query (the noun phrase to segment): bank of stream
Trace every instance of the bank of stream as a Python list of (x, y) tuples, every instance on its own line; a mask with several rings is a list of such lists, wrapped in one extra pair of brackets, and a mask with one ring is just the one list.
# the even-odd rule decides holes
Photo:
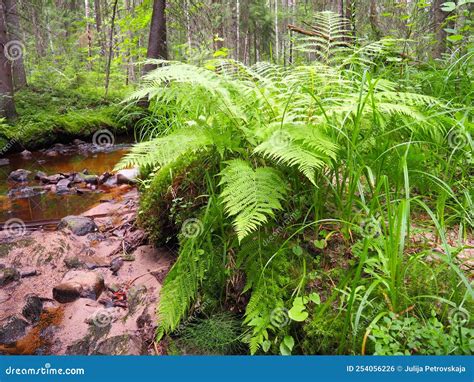
[(167, 251), (148, 245), (146, 235), (136, 224), (139, 195), (135, 185), (136, 171), (113, 173), (112, 169), (129, 148), (128, 144), (100, 147), (80, 141), (66, 145), (58, 144), (50, 148), (36, 152), (23, 151), (0, 159), (0, 219), (2, 223), (0, 234), (0, 354), (154, 354), (153, 335), (157, 319), (155, 310), (161, 284), (172, 263), (172, 258)]

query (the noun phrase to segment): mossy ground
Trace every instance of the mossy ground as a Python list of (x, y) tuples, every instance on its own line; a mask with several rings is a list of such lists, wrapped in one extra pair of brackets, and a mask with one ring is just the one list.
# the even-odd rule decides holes
[(7, 123), (4, 119), (0, 123), (0, 149), (3, 153), (26, 149), (38, 149), (57, 142), (67, 142), (75, 138), (88, 138), (101, 129), (109, 129), (115, 134), (120, 135), (125, 134), (131, 125), (129, 118), (124, 117), (122, 111), (126, 105), (121, 102), (130, 90), (126, 88), (112, 89), (107, 97), (104, 96), (104, 90), (96, 86), (90, 81), (84, 81), (80, 83), (57, 84), (53, 87), (40, 82), (33, 83), (15, 93), (15, 100), (18, 116), (17, 120)]

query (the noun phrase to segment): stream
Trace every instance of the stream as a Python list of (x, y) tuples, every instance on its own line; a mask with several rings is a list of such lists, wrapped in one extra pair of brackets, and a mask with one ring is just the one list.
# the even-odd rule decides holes
[[(38, 171), (42, 172), (48, 175), (86, 172), (90, 174), (100, 175), (107, 171), (111, 171), (128, 150), (128, 146), (124, 144), (115, 146), (102, 151), (98, 150), (92, 145), (82, 144), (80, 150), (73, 145), (67, 146), (57, 145), (53, 156), (51, 149), (34, 152), (28, 155), (17, 153), (2, 158), (3, 163), (9, 162), (0, 167), (0, 223), (13, 218), (20, 219), (26, 222), (59, 219), (69, 215), (77, 215), (89, 209), (104, 199), (111, 198), (116, 189), (100, 185), (94, 189), (84, 190), (88, 192), (63, 194), (52, 192), (46, 192), (40, 189), (43, 185), (39, 180), (33, 178)], [(11, 172), (20, 169), (32, 171), (32, 177), (27, 183), (12, 182), (8, 178)], [(12, 191), (21, 190), (22, 186), (40, 190), (35, 195), (19, 198), (8, 196)]]

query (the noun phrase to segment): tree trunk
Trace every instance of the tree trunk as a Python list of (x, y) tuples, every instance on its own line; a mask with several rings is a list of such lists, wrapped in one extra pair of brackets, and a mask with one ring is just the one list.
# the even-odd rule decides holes
[(337, 4), (338, 10), (338, 14), (342, 17), (344, 17), (344, 0), (338, 0)]
[(212, 0), (212, 9), (214, 17), (213, 24), (214, 28), (213, 33), (214, 34), (213, 39), (214, 50), (217, 51), (224, 47), (224, 25), (223, 20), (224, 10), (222, 6), (222, 0)]
[(274, 48), (276, 62), (278, 63), (279, 59), (279, 40), (278, 15), (278, 0), (273, 0), (275, 1), (274, 8), (275, 17), (274, 21), (275, 35), (275, 50)]
[(107, 50), (106, 47), (106, 38), (105, 29), (103, 28), (102, 13), (102, 9), (101, 5), (100, 0), (94, 0), (94, 9), (96, 25), (96, 29), (99, 41), (99, 44), (101, 48), (101, 55), (105, 55)]
[(369, 19), (372, 31), (376, 40), (381, 40), (379, 39), (383, 36), (382, 35), (378, 21), (378, 16), (377, 9), (376, 0), (371, 0), (370, 4)]
[(118, 4), (118, 0), (115, 0), (113, 8), (113, 9), (110, 32), (109, 47), (107, 62), (106, 69), (105, 92), (105, 97), (109, 96), (108, 95), (110, 79), (111, 64), (113, 56), (113, 43), (115, 28), (115, 21), (117, 12)]
[(35, 4), (32, 4), (31, 9), (31, 19), (34, 31), (35, 39), (35, 45), (37, 54), (39, 58), (43, 57), (45, 56), (45, 52), (44, 41), (41, 29), (39, 24), (38, 17), (38, 11)]
[[(131, 49), (128, 46), (127, 51), (127, 77), (126, 84), (132, 83), (136, 81), (135, 70)], [(127, 12), (129, 15), (133, 15), (134, 11), (130, 2), (130, 0), (125, 0), (125, 8)], [(130, 28), (128, 31), (128, 37), (130, 41), (130, 45), (133, 40), (134, 36), (132, 31)]]
[(88, 49), (88, 55), (87, 66), (88, 70), (92, 70), (92, 37), (91, 26), (89, 21), (90, 11), (89, 0), (85, 0), (85, 8), (86, 28), (86, 34)]
[(441, 6), (446, 1), (442, 0), (433, 0), (432, 11), (434, 24), (436, 39), (436, 44), (433, 51), (433, 58), (441, 58), (443, 53), (446, 51), (447, 43), (447, 33), (444, 29), (446, 28), (445, 24), (448, 13), (442, 11)]
[[(167, 40), (166, 19), (166, 0), (154, 0), (153, 10), (149, 36), (147, 56), (148, 59), (161, 59), (168, 60)], [(146, 64), (143, 70), (143, 74), (146, 74), (156, 68), (156, 64)]]
[(240, 37), (241, 39), (240, 32), (241, 13), (240, 4), (240, 0), (236, 0), (236, 58), (239, 62), (240, 60)]
[(17, 116), (14, 100), (14, 93), (11, 62), (5, 54), (8, 48), (7, 43), (9, 42), (7, 30), (6, 15), (5, 3), (0, 0), (0, 50), (1, 48), (0, 57), (0, 114), (8, 120), (14, 120)]
[(9, 40), (13, 40), (17, 42), (16, 49), (10, 56), (15, 58), (12, 60), (13, 80), (15, 89), (19, 89), (27, 86), (27, 80), (23, 57), (24, 53), (24, 46), (21, 40), (21, 31), (20, 22), (17, 5), (18, 0), (5, 0), (6, 14), (6, 18)]

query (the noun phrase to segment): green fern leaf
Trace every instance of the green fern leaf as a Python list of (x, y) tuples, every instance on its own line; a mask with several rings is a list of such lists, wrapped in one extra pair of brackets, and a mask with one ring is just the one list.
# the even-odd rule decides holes
[(280, 176), (279, 172), (271, 168), (258, 168), (254, 171), (247, 162), (240, 160), (228, 161), (227, 167), (221, 173), (222, 179), (220, 184), (224, 186), (221, 196), (224, 202), (226, 211), (229, 216), (234, 217), (234, 224), (239, 240), (241, 240), (250, 233), (254, 231), (261, 225), (267, 222), (269, 217), (274, 217), (274, 211), (282, 208), (280, 201), (283, 199), (286, 193), (284, 182)]

